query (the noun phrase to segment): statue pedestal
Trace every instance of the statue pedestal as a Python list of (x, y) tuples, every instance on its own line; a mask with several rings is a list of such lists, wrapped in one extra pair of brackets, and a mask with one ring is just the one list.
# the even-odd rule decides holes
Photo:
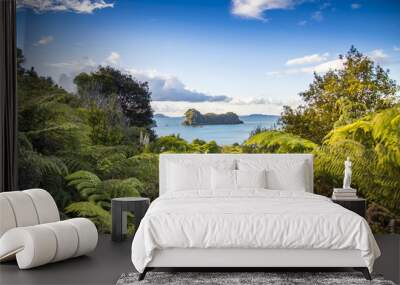
[(357, 199), (357, 190), (352, 188), (346, 188), (348, 189), (340, 188), (334, 188), (332, 196), (332, 199)]

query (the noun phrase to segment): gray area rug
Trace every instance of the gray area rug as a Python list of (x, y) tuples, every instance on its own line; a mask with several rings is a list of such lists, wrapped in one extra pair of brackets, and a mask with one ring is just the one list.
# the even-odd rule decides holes
[(133, 273), (123, 274), (117, 282), (117, 285), (132, 285), (141, 284), (139, 285), (154, 284), (160, 285), (167, 284), (177, 285), (190, 284), (211, 284), (216, 285), (220, 284), (225, 285), (259, 284), (276, 285), (318, 284), (337, 285), (363, 284), (374, 285), (396, 285), (392, 281), (384, 280), (381, 276), (373, 275), (373, 281), (366, 280), (360, 272), (320, 272), (316, 273), (310, 272), (148, 272), (144, 280), (138, 281), (138, 273)]

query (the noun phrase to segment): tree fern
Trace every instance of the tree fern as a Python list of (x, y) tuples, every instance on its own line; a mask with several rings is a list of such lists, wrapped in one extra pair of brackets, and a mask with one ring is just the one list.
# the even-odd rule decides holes
[(275, 153), (304, 153), (311, 152), (317, 145), (310, 141), (302, 138), (298, 136), (293, 135), (279, 131), (271, 131), (273, 130), (257, 133), (252, 136), (243, 144), (248, 151), (252, 152)]
[[(325, 138), (323, 146), (316, 151), (315, 169), (318, 175), (330, 175), (331, 178), (336, 177), (338, 181), (343, 176), (343, 162), (346, 156), (350, 156), (353, 161), (353, 178), (354, 186), (357, 187), (362, 195), (368, 198), (369, 202), (375, 202), (377, 206), (375, 208), (378, 213), (373, 213), (369, 210), (370, 220), (378, 215), (390, 211), (395, 220), (400, 224), (400, 124), (400, 106), (398, 106), (369, 115), (350, 124), (336, 128), (329, 133)], [(374, 229), (377, 230), (378, 223), (374, 222)], [(380, 231), (388, 231), (380, 227)], [(381, 217), (378, 219), (385, 219), (385, 217)], [(322, 184), (327, 181), (321, 181)]]
[(68, 186), (73, 186), (78, 190), (80, 194), (83, 199), (88, 199), (90, 195), (97, 192), (98, 191), (97, 187), (101, 184), (101, 180), (98, 177), (98, 176), (88, 171), (78, 171), (68, 175), (65, 179), (70, 182), (68, 182)]
[[(104, 219), (106, 211), (108, 214), (111, 209), (111, 199), (119, 197), (135, 197), (140, 196), (140, 192), (144, 187), (142, 183), (137, 178), (119, 179), (111, 179), (103, 181), (95, 174), (87, 171), (78, 171), (69, 175), (65, 178), (68, 182), (68, 186), (74, 187), (80, 195), (80, 200), (83, 202), (77, 202), (73, 203), (66, 208), (67, 212), (71, 212), (73, 210), (79, 213), (80, 216), (91, 218), (103, 229), (107, 229), (109, 226)], [(82, 209), (85, 206), (91, 207), (87, 209)], [(97, 215), (101, 215), (98, 218)]]
[(111, 232), (111, 216), (110, 212), (91, 202), (83, 201), (85, 202), (76, 202), (72, 203), (65, 208), (65, 212), (71, 214), (76, 215), (80, 217), (84, 217), (88, 218), (93, 221), (96, 226), (100, 232), (109, 233)]

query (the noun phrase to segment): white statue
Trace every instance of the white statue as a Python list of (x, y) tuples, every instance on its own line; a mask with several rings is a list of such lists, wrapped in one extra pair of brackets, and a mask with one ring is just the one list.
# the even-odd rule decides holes
[(351, 181), (352, 171), (351, 166), (352, 168), (352, 163), (349, 156), (347, 159), (344, 164), (345, 166), (344, 176), (343, 185), (343, 189), (351, 189)]

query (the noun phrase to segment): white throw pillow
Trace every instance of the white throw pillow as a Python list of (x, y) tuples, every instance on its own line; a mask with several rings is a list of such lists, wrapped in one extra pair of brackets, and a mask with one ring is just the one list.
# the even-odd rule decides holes
[(231, 170), (235, 169), (236, 161), (232, 160), (228, 161), (223, 160), (215, 162), (209, 162), (205, 161), (197, 162), (193, 162), (185, 160), (169, 161), (167, 167), (167, 191), (190, 191), (194, 190), (201, 191), (212, 191), (211, 174), (211, 169), (222, 169)]
[(212, 168), (211, 171), (211, 186), (212, 190), (217, 191), (225, 190), (230, 191), (232, 191), (236, 189), (236, 170), (228, 169), (222, 169)]
[(263, 170), (236, 170), (237, 182), (237, 188), (267, 188), (267, 172), (264, 168)]
[(267, 171), (267, 185), (269, 189), (279, 190), (298, 191), (306, 192), (307, 182), (307, 175), (306, 171), (307, 165), (305, 162), (293, 162), (289, 165), (284, 167), (276, 167)]
[(238, 160), (238, 170), (255, 170), (266, 169), (267, 183), (267, 188), (273, 190), (301, 191), (305, 192), (309, 183), (308, 179), (309, 175), (308, 171), (310, 171), (306, 162), (307, 161), (294, 161), (289, 159), (285, 160), (277, 158), (276, 159), (260, 160), (244, 161), (246, 160)]
[(210, 169), (209, 167), (189, 165), (174, 163), (169, 163), (168, 168), (168, 177), (167, 179), (168, 189), (172, 191), (184, 191), (204, 189), (210, 189), (210, 178), (209, 180), (210, 173)]

